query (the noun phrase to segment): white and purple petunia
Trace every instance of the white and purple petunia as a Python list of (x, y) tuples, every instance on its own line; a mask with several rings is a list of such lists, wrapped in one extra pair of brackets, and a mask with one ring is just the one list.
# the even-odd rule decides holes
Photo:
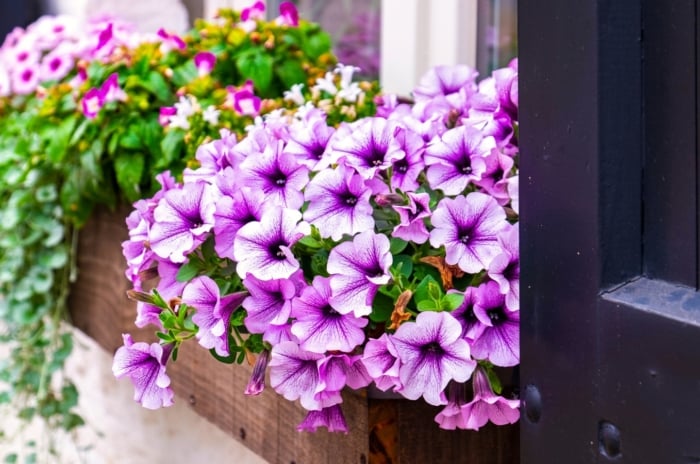
[(297, 427), (298, 431), (316, 432), (319, 427), (323, 427), (327, 428), (329, 432), (339, 432), (348, 433), (348, 427), (342, 410), (339, 404), (338, 404), (318, 410), (312, 410), (308, 412), (305, 418)]
[(468, 126), (459, 126), (445, 132), (440, 138), (436, 138), (426, 147), (425, 160), (427, 171), (426, 176), (431, 188), (441, 190), (447, 195), (460, 195), (470, 183), (480, 180), (486, 169), (485, 156), (491, 156), (491, 152), (496, 146), (495, 140), (491, 137), (484, 137), (480, 131)]
[(483, 331), (471, 344), (473, 356), (477, 359), (485, 359), (497, 366), (509, 367), (519, 364), (520, 358), (519, 347), (520, 341), (519, 334), (519, 311), (509, 311), (505, 306), (505, 296), (500, 292), (498, 283), (491, 280), (480, 285), (476, 290), (474, 308), (474, 314), (485, 327)]
[(404, 397), (414, 400), (422, 396), (428, 404), (439, 405), (447, 403), (444, 391), (449, 381), (464, 382), (469, 379), (477, 363), (471, 357), (468, 343), (461, 336), (463, 327), (447, 312), (423, 312), (418, 315), (415, 321), (402, 324), (391, 338), (401, 362), (399, 376), (402, 386), (399, 391)]
[(233, 255), (237, 263), (236, 270), (239, 276), (243, 278), (250, 274), (261, 280), (286, 279), (300, 269), (300, 264), (292, 252), (291, 248), (300, 238), (311, 233), (309, 224), (301, 220), (303, 215), (297, 210), (278, 207), (270, 207), (259, 221), (250, 222), (239, 229), (233, 241)]
[(424, 218), (429, 218), (431, 214), (429, 206), (430, 196), (426, 193), (416, 193), (408, 192), (407, 195), (409, 201), (409, 205), (397, 205), (393, 206), (394, 210), (399, 214), (400, 222), (393, 229), (392, 236), (419, 244), (423, 244), (428, 240), (430, 235), (424, 222)]
[(503, 251), (493, 259), (488, 269), (488, 274), (491, 279), (498, 283), (500, 292), (506, 296), (505, 303), (507, 309), (511, 311), (518, 311), (520, 308), (520, 295), (519, 291), (520, 279), (519, 248), (519, 228), (516, 223), (499, 236)]
[(353, 170), (340, 165), (337, 169), (326, 169), (318, 173), (308, 185), (305, 191), (305, 199), (308, 203), (307, 209), (304, 213), (304, 219), (316, 227), (322, 237), (330, 237), (337, 242), (346, 234), (351, 236), (363, 231), (370, 230), (374, 227), (373, 209), (370, 203), (371, 190), (367, 188), (363, 179)]
[(124, 345), (117, 350), (114, 357), (112, 368), (113, 375), (118, 378), (126, 376), (130, 379), (135, 389), (134, 399), (147, 409), (156, 409), (173, 405), (174, 394), (170, 386), (170, 379), (166, 372), (166, 364), (172, 350), (172, 345), (162, 345), (155, 343), (134, 342), (129, 334), (123, 334)]
[(216, 56), (212, 53), (208, 51), (202, 51), (197, 53), (194, 57), (194, 63), (200, 77), (210, 74), (214, 67), (216, 62)]
[(354, 313), (340, 314), (329, 303), (332, 294), (329, 279), (321, 276), (315, 276), (312, 285), (303, 289), (300, 296), (292, 300), (292, 315), (295, 319), (292, 325), (291, 332), (298, 338), (301, 348), (308, 351), (319, 353), (334, 351), (350, 352), (365, 340), (364, 328), (369, 321), (365, 318), (357, 318)]
[(217, 201), (214, 216), (214, 229), (215, 250), (220, 257), (233, 259), (233, 245), (237, 232), (248, 223), (261, 220), (265, 203), (261, 201), (262, 197), (262, 193), (251, 189), (247, 187), (243, 187), (231, 193), (231, 196), (223, 196)]
[(149, 235), (150, 245), (154, 252), (162, 258), (170, 259), (173, 263), (183, 263), (186, 259), (186, 255), (193, 250), (205, 240), (214, 224), (214, 216), (215, 204), (211, 199), (211, 185), (202, 182), (184, 184), (181, 189), (172, 189), (165, 192), (154, 211), (155, 224), (151, 228)]
[(400, 360), (391, 338), (389, 338), (388, 334), (384, 333), (377, 339), (369, 338), (365, 346), (361, 360), (368, 374), (374, 382), (377, 388), (382, 391), (393, 390), (401, 387), (401, 383), (399, 376)]
[(330, 301), (332, 307), (342, 314), (353, 313), (358, 317), (369, 315), (372, 310), (372, 303), (379, 286), (387, 284), (391, 278), (389, 270), (393, 260), (390, 250), (390, 243), (388, 238), (384, 235), (369, 230), (356, 235), (352, 241), (344, 242), (332, 249), (329, 255), (327, 269), (330, 274), (330, 283), (332, 294)]
[(293, 401), (299, 399), (303, 407), (308, 410), (318, 410), (322, 408), (318, 403), (315, 398), (320, 382), (318, 361), (322, 359), (323, 355), (302, 350), (295, 342), (287, 341), (274, 346), (272, 350), (269, 364), (270, 370), (270, 384), (274, 390), (288, 400)]
[(491, 387), (486, 372), (479, 366), (473, 374), (473, 399), (465, 404), (460, 401), (452, 401), (434, 418), (441, 428), (450, 430), (459, 429), (465, 429), (478, 430), (489, 421), (496, 425), (512, 424), (518, 421), (520, 417), (520, 400), (508, 399), (494, 393)]
[(442, 199), (433, 213), (431, 220), (434, 228), (430, 233), (430, 242), (433, 247), (445, 246), (446, 254), (446, 262), (451, 265), (457, 265), (465, 272), (474, 274), (488, 268), (494, 257), (501, 253), (502, 248), (499, 242), (499, 235), (510, 225), (506, 220), (505, 212), (491, 196), (478, 192), (473, 192), (465, 196), (460, 196)]
[(336, 157), (343, 160), (345, 164), (352, 167), (365, 179), (372, 179), (377, 172), (389, 169), (393, 162), (403, 157), (404, 153), (398, 145), (394, 146), (390, 144), (398, 127), (397, 123), (383, 118), (374, 117), (364, 119), (347, 126), (351, 129), (350, 137), (336, 137), (332, 147)]
[(230, 317), (247, 296), (247, 292), (239, 292), (227, 295), (222, 297), (218, 286), (215, 281), (206, 276), (200, 276), (191, 280), (184, 288), (182, 295), (182, 302), (195, 309), (192, 320), (199, 328), (196, 335), (200, 345), (207, 349), (214, 349), (219, 356), (226, 356), (230, 355), (229, 345)]
[(260, 190), (265, 195), (265, 200), (275, 205), (296, 209), (300, 209), (304, 202), (303, 190), (309, 180), (309, 169), (304, 165), (298, 162), (295, 156), (284, 152), (283, 149), (284, 143), (280, 141), (274, 141), (265, 147), (264, 153), (257, 156), (249, 156), (240, 164), (241, 182), (248, 187)]
[(276, 330), (272, 327), (287, 326), (292, 310), (292, 299), (299, 294), (299, 288), (303, 283), (300, 276), (296, 275), (291, 279), (260, 280), (251, 275), (244, 279), (243, 283), (250, 295), (241, 302), (243, 306), (247, 311), (247, 316), (244, 322), (246, 327), (251, 333), (264, 334), (271, 330)]

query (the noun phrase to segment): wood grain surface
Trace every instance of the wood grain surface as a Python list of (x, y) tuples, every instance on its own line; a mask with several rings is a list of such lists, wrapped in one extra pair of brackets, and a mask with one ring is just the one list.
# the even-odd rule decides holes
[[(167, 365), (177, 400), (188, 402), (192, 408), (269, 462), (276, 464), (434, 464), (447, 463), (492, 464), (513, 464), (519, 462), (519, 425), (504, 427), (487, 426), (478, 432), (440, 430), (433, 419), (439, 409), (418, 401), (371, 399), (363, 392), (344, 392), (343, 408), (350, 430), (349, 434), (335, 434), (321, 430), (314, 434), (296, 431), (296, 427), (304, 418), (305, 412), (299, 404), (287, 401), (269, 388), (258, 397), (249, 397), (243, 394), (253, 367), (221, 364), (194, 342), (181, 347), (177, 362)], [(121, 244), (128, 236), (124, 219), (130, 210), (123, 208), (115, 212), (101, 211), (95, 213), (80, 235), (79, 248), (79, 277), (73, 289), (70, 304), (73, 324), (92, 337), (109, 352), (114, 352), (122, 343), (121, 333), (131, 333), (136, 341), (155, 341), (154, 330), (136, 328), (134, 324), (136, 304), (125, 297), (130, 285), (124, 275), (125, 264), (121, 252)]]

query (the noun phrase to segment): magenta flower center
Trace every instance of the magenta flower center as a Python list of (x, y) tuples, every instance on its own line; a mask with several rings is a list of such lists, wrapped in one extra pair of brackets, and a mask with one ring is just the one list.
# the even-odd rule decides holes
[(25, 81), (29, 81), (32, 77), (33, 75), (33, 71), (30, 69), (26, 69), (21, 75), (21, 79)]
[(51, 71), (55, 71), (59, 68), (61, 63), (61, 59), (59, 58), (55, 58), (50, 62), (49, 66), (51, 70)]

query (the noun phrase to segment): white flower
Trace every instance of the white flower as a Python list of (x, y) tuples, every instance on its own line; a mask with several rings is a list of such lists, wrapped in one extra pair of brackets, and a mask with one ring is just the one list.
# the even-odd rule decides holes
[(334, 78), (335, 74), (332, 72), (327, 72), (323, 78), (316, 78), (316, 85), (311, 89), (316, 90), (324, 91), (332, 95), (336, 94), (338, 90), (336, 85), (334, 82)]
[(284, 91), (284, 100), (291, 101), (299, 106), (303, 105), (305, 101), (304, 97), (302, 93), (302, 89), (304, 86), (303, 82), (297, 84), (293, 84), (290, 90)]
[(220, 111), (212, 105), (210, 105), (203, 111), (202, 116), (204, 120), (208, 123), (212, 125), (218, 125), (219, 119)]
[(340, 90), (337, 95), (340, 98), (346, 101), (352, 103), (356, 102), (359, 95), (363, 93), (359, 86), (358, 82), (354, 82), (347, 86), (342, 85)]
[(189, 96), (181, 96), (178, 102), (174, 104), (177, 111), (177, 116), (186, 119), (195, 114), (196, 113), (201, 112), (201, 107), (197, 101), (195, 97)]

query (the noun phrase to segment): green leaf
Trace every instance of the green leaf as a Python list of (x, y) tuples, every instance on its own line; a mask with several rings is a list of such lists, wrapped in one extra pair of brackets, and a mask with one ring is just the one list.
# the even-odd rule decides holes
[(304, 41), (302, 45), (302, 50), (310, 59), (314, 60), (323, 54), (330, 51), (332, 42), (329, 34), (323, 31), (319, 30)]
[(125, 132), (120, 136), (119, 141), (119, 145), (124, 148), (136, 150), (141, 149), (143, 145), (139, 132), (140, 132), (139, 126), (137, 124), (139, 123), (133, 123), (128, 126)]
[(417, 309), (420, 311), (437, 311), (440, 309), (435, 301), (431, 300), (423, 300), (417, 303)]
[(436, 303), (432, 297), (429, 290), (430, 285), (438, 285), (437, 280), (430, 275), (426, 275), (417, 286), (413, 297), (417, 304), (423, 301), (430, 301)]
[(440, 285), (436, 282), (429, 282), (428, 285), (428, 292), (431, 299), (436, 302), (441, 300), (443, 296), (443, 294)]
[(408, 243), (408, 242), (398, 238), (391, 238), (390, 241), (390, 250), (391, 254), (396, 255), (400, 253), (407, 247)]
[(74, 384), (70, 384), (63, 387), (61, 391), (61, 400), (59, 404), (59, 410), (65, 414), (69, 413), (70, 409), (77, 405), (78, 401), (78, 392)]
[(232, 364), (236, 362), (236, 352), (234, 351), (233, 350), (229, 356), (221, 356), (216, 353), (215, 349), (210, 349), (209, 351), (212, 356), (217, 360), (223, 363), (228, 364)]
[(277, 63), (275, 67), (275, 72), (281, 81), (285, 88), (289, 88), (293, 85), (299, 83), (305, 83), (307, 75), (301, 64), (298, 61), (287, 58)]
[(460, 307), (464, 300), (464, 294), (460, 293), (448, 293), (442, 298), (441, 303), (441, 308), (445, 310), (452, 311)]
[(48, 249), (42, 251), (39, 255), (37, 260), (39, 264), (43, 267), (50, 269), (57, 269), (63, 267), (67, 263), (68, 259), (68, 251), (63, 247), (58, 247), (54, 248)]
[(201, 268), (201, 263), (197, 260), (191, 258), (188, 262), (181, 266), (177, 273), (176, 278), (177, 282), (187, 282), (194, 278), (199, 272)]
[(154, 94), (159, 101), (166, 104), (171, 103), (172, 99), (171, 85), (159, 71), (152, 70), (144, 81), (141, 82), (142, 86)]
[(72, 430), (80, 426), (83, 426), (85, 423), (81, 416), (74, 413), (68, 413), (63, 416), (63, 428), (68, 431)]
[(496, 395), (500, 395), (502, 391), (502, 385), (500, 379), (497, 374), (491, 367), (486, 370), (488, 379), (492, 389)]
[(17, 453), (11, 453), (7, 455), (6, 455), (4, 459), (4, 462), (9, 464), (13, 464), (17, 462), (18, 458), (18, 457)]
[(393, 257), (393, 262), (392, 269), (396, 269), (399, 270), (400, 274), (408, 278), (411, 274), (413, 269), (413, 262), (411, 257), (406, 255), (398, 255)]
[(243, 79), (252, 79), (255, 89), (257, 95), (265, 95), (271, 83), (273, 75), (273, 58), (261, 51), (255, 51), (252, 53), (241, 54), (236, 60), (236, 66), (242, 75)]
[(24, 407), (17, 414), (20, 419), (28, 421), (32, 419), (34, 416), (36, 411), (35, 408), (31, 407)]
[(143, 153), (125, 152), (120, 152), (114, 160), (115, 171), (119, 187), (129, 201), (137, 201), (140, 197), (141, 191), (140, 186), (145, 166), (145, 161)]
[(389, 297), (381, 293), (377, 293), (373, 301), (372, 307), (372, 311), (369, 316), (370, 319), (375, 322), (384, 322), (388, 321), (393, 311), (394, 307), (394, 301)]
[(234, 327), (239, 327), (244, 325), (244, 321), (247, 315), (247, 311), (243, 308), (239, 306), (233, 313), (231, 317), (231, 325)]
[(186, 85), (193, 81), (198, 75), (198, 71), (195, 64), (194, 65), (194, 60), (189, 60), (173, 70), (173, 74), (172, 81), (174, 85), (178, 88)]
[(49, 161), (55, 164), (61, 163), (64, 159), (67, 153), (72, 134), (77, 122), (77, 114), (64, 119), (61, 123), (56, 126), (53, 126), (50, 131), (51, 137), (48, 145), (46, 149), (46, 154)]
[(166, 169), (176, 160), (182, 159), (185, 146), (184, 138), (185, 132), (181, 129), (170, 129), (165, 134), (160, 144), (162, 153), (162, 157), (156, 162), (155, 169)]

